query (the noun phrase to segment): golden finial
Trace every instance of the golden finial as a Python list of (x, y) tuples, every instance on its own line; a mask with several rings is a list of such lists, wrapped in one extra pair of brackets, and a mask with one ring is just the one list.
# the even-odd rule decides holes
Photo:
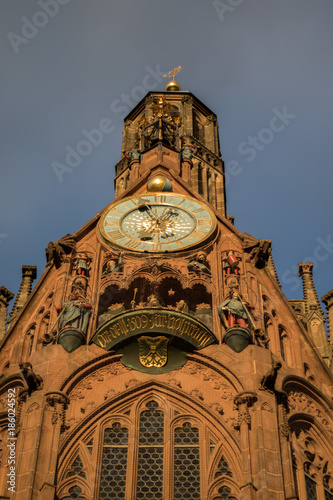
[(182, 70), (181, 66), (177, 66), (179, 67), (175, 68), (167, 73), (166, 75), (163, 75), (163, 77), (170, 78), (172, 78), (172, 80), (166, 84), (165, 90), (168, 91), (180, 91), (181, 89), (181, 87), (179, 83), (174, 80), (175, 76)]

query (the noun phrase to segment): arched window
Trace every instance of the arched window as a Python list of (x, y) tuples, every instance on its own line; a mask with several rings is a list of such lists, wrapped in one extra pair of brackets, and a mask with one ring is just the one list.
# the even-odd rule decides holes
[[(212, 443), (221, 450), (221, 438), (216, 438), (214, 426), (203, 422), (199, 416), (193, 415), (193, 411), (185, 411), (179, 406), (157, 396), (146, 397), (144, 401), (136, 401), (122, 413), (112, 412), (92, 430), (91, 426), (74, 452), (70, 456), (70, 446), (68, 458), (59, 468), (58, 495), (60, 499), (83, 498), (98, 500), (123, 500), (131, 498), (137, 500), (199, 500), (210, 491), (209, 498), (213, 500), (218, 494), (221, 499), (236, 500), (239, 494), (235, 475), (229, 458), (225, 459), (226, 447), (210, 462)], [(222, 491), (225, 481), (229, 486)]]
[(204, 142), (204, 127), (201, 121), (199, 114), (195, 111), (193, 111), (193, 135), (195, 139), (202, 143)]

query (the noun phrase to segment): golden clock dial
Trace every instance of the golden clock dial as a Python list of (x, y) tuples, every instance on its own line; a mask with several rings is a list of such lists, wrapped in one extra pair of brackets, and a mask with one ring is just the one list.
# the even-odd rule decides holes
[(141, 196), (130, 198), (126, 198), (117, 203), (113, 204), (106, 209), (101, 218), (99, 227), (101, 234), (105, 240), (124, 248), (140, 252), (174, 252), (200, 244), (211, 236), (216, 227), (216, 218), (212, 211), (205, 205), (197, 200), (179, 194), (169, 193), (167, 194), (145, 194)]

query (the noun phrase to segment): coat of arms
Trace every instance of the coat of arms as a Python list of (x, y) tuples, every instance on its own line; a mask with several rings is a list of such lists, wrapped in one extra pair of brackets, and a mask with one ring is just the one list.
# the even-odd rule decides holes
[(164, 336), (151, 337), (143, 336), (138, 339), (139, 343), (139, 358), (142, 365), (146, 367), (161, 367), (165, 365), (167, 361), (167, 350), (168, 338)]

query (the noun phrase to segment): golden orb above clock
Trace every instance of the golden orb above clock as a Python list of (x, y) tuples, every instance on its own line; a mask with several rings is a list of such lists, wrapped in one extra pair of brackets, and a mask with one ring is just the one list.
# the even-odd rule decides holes
[(140, 196), (126, 198), (109, 206), (102, 215), (99, 225), (100, 233), (105, 241), (131, 251), (156, 253), (163, 252), (175, 252), (199, 245), (210, 238), (216, 229), (216, 219), (212, 210), (203, 203), (185, 195), (171, 193), (155, 194), (145, 193)]

